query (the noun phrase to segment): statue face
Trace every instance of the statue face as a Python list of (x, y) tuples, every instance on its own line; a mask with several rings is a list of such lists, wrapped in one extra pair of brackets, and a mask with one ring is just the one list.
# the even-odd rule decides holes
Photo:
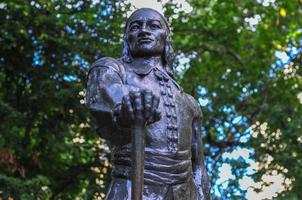
[(165, 47), (165, 43), (167, 35), (167, 28), (165, 23), (160, 15), (156, 12), (152, 10), (143, 10), (138, 12), (131, 16), (131, 18), (128, 23), (126, 31), (128, 44), (130, 49), (130, 52), (133, 57), (158, 56), (162, 55)]

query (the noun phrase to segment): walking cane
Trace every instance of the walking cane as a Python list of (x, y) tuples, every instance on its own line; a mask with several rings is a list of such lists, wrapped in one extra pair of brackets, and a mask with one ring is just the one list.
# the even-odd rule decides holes
[(143, 120), (137, 119), (132, 127), (131, 133), (132, 141), (131, 157), (132, 171), (131, 180), (132, 178), (131, 199), (132, 200), (141, 200), (143, 199), (144, 179), (144, 154), (145, 142), (146, 128), (145, 121)]

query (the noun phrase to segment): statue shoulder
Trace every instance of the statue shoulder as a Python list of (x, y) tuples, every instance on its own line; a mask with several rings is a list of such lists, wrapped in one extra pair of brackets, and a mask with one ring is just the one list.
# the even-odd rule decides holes
[(122, 77), (124, 77), (125, 73), (125, 68), (123, 64), (117, 59), (110, 57), (104, 57), (97, 60), (90, 66), (88, 74), (94, 69), (98, 67), (103, 67), (108, 68), (116, 72)]
[(202, 117), (202, 112), (200, 106), (195, 98), (189, 94), (185, 93), (186, 97), (187, 95), (188, 103), (193, 110), (194, 114), (194, 116), (198, 117)]

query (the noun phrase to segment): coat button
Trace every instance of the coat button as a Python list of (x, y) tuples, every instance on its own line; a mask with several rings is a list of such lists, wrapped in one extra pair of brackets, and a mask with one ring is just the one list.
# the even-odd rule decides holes
[(172, 116), (170, 112), (168, 111), (166, 114), (167, 117), (170, 118)]

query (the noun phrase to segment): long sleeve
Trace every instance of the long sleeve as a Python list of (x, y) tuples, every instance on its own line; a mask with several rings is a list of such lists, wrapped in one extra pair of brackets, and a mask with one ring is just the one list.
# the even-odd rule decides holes
[(192, 155), (192, 162), (193, 176), (196, 187), (197, 186), (200, 196), (202, 200), (209, 200), (211, 199), (210, 192), (210, 181), (207, 172), (206, 167), (204, 164), (204, 156), (203, 145), (201, 135), (201, 125), (202, 113), (200, 108), (196, 102), (193, 98), (191, 98), (192, 104), (193, 102), (194, 112), (194, 117), (192, 125), (192, 149), (191, 147)]
[(123, 141), (125, 136), (125, 135), (118, 134), (118, 128), (113, 121), (114, 108), (120, 104), (124, 95), (128, 94), (128, 89), (124, 82), (125, 82), (124, 78), (125, 74), (124, 67), (116, 60), (112, 58), (107, 57), (99, 60), (94, 63), (91, 67), (88, 74), (88, 79), (86, 93), (86, 105), (96, 120), (100, 136), (113, 142)]

